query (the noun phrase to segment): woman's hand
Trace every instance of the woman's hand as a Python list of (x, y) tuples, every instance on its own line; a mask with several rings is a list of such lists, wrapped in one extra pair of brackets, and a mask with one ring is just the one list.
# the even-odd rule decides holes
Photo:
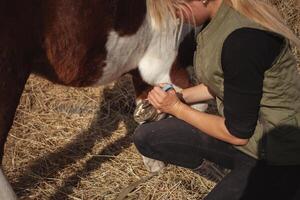
[(182, 104), (183, 104), (178, 98), (174, 89), (172, 89), (166, 92), (161, 89), (164, 85), (165, 84), (160, 84), (161, 87), (155, 86), (148, 94), (148, 99), (149, 101), (158, 111), (171, 114), (173, 115), (177, 112), (180, 112)]

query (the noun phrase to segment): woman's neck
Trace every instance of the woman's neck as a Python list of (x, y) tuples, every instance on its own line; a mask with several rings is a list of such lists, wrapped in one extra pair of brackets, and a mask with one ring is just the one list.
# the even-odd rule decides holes
[(215, 16), (221, 5), (223, 1), (224, 0), (210, 0), (207, 5), (207, 9), (209, 10), (209, 19), (210, 17), (209, 21), (210, 20)]

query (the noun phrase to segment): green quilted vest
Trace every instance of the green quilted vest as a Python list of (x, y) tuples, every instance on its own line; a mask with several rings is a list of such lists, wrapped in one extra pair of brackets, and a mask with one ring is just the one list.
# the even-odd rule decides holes
[[(289, 165), (300, 164), (300, 76), (297, 70), (295, 59), (291, 52), (288, 40), (286, 39), (285, 46), (271, 67), (264, 73), (263, 94), (260, 104), (259, 117), (254, 134), (250, 139), (247, 145), (234, 147), (247, 154), (257, 159), (266, 159), (269, 163), (281, 165)], [(221, 65), (221, 53), (223, 44), (228, 35), (237, 29), (245, 27), (268, 30), (242, 15), (223, 2), (216, 15), (210, 22), (197, 36), (197, 49), (194, 56), (194, 65), (196, 74), (199, 80), (209, 87), (216, 96), (217, 105), (219, 114), (223, 116), (223, 98), (224, 96), (223, 73)]]

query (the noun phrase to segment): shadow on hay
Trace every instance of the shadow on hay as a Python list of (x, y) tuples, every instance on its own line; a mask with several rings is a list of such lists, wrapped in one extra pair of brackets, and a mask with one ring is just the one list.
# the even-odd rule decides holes
[(86, 161), (82, 169), (75, 172), (75, 174), (65, 179), (62, 184), (50, 198), (51, 199), (67, 199), (68, 194), (71, 194), (82, 178), (87, 176), (95, 170), (99, 168), (103, 163), (113, 159), (111, 156), (115, 156), (121, 153), (124, 149), (129, 147), (132, 143), (131, 135), (136, 125), (133, 121), (133, 119), (128, 117), (128, 115), (132, 115), (135, 105), (133, 95), (127, 94), (124, 95), (124, 90), (119, 93), (120, 89), (126, 88), (126, 83), (119, 82), (112, 88), (105, 88), (103, 92), (102, 100), (93, 120), (89, 128), (78, 135), (73, 141), (57, 151), (44, 156), (34, 161), (27, 169), (22, 176), (17, 178), (16, 182), (12, 184), (16, 192), (19, 197), (25, 197), (28, 190), (36, 186), (45, 179), (50, 179), (56, 177), (59, 172), (91, 153), (94, 146), (99, 140), (110, 137), (115, 130), (117, 130), (120, 122), (124, 123), (128, 133), (111, 144), (109, 144), (97, 155), (112, 155), (107, 157), (96, 156), (92, 157)]

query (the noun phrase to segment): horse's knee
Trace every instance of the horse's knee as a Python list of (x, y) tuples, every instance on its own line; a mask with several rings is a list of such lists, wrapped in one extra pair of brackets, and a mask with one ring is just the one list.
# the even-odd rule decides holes
[(138, 69), (135, 69), (129, 72), (131, 74), (132, 78), (133, 85), (135, 90), (135, 93), (137, 100), (146, 99), (149, 91), (151, 90), (152, 86), (145, 82), (142, 77)]

